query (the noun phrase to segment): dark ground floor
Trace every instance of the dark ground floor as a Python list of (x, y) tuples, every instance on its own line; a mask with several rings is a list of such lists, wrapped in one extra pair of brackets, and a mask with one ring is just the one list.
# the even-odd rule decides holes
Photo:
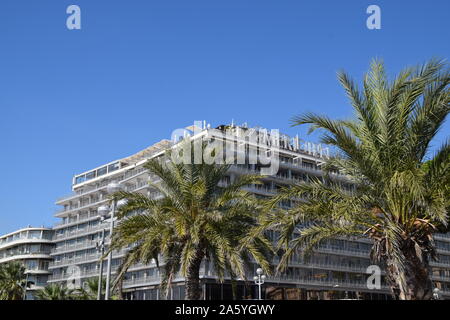
[[(262, 298), (266, 300), (331, 300), (350, 299), (373, 300), (388, 300), (392, 299), (390, 295), (386, 293), (354, 290), (338, 290), (315, 288), (298, 288), (293, 286), (268, 283), (262, 286)], [(240, 282), (235, 285), (226, 282), (222, 284), (211, 282), (203, 282), (202, 286), (203, 296), (203, 300), (251, 300), (258, 299), (258, 286), (251, 284), (247, 284)], [(166, 297), (163, 293), (157, 286), (152, 286), (126, 290), (124, 293), (126, 300), (185, 300), (185, 287), (183, 283), (173, 284)]]

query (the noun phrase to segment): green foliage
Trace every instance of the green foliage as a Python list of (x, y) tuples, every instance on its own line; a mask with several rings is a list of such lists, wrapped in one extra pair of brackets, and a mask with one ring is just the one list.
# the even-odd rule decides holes
[(25, 288), (27, 284), (26, 279), (25, 268), (22, 263), (15, 261), (11, 262), (0, 264), (0, 300), (23, 300)]
[[(382, 62), (375, 60), (360, 89), (345, 72), (339, 73), (339, 79), (346, 92), (356, 116), (349, 120), (335, 120), (309, 112), (292, 119), (293, 125), (310, 125), (310, 132), (318, 129), (322, 131), (321, 142), (332, 146), (337, 154), (323, 165), (326, 175), (321, 179), (314, 179), (311, 184), (301, 183), (284, 189), (275, 197), (266, 203), (269, 213), (260, 219), (260, 232), (267, 228), (276, 228), (280, 230), (279, 247), (286, 250), (278, 269), (283, 270), (287, 265), (294, 252), (299, 251), (307, 255), (315, 246), (328, 239), (343, 236), (369, 236), (374, 242), (372, 257), (378, 261), (388, 261), (395, 267), (400, 292), (406, 292), (407, 280), (405, 276), (407, 269), (419, 260), (426, 270), (428, 257), (434, 257), (434, 246), (431, 235), (438, 230), (448, 231), (450, 149), (448, 139), (433, 156), (429, 151), (432, 141), (445, 119), (449, 111), (450, 94), (448, 88), (450, 79), (448, 65), (441, 61), (432, 60), (423, 66), (405, 69), (393, 81), (389, 81)], [(284, 199), (297, 199), (299, 204), (286, 213), (275, 209), (277, 203)], [(337, 170), (346, 176), (338, 178), (333, 172)], [(414, 257), (408, 256), (408, 250), (412, 245)], [(343, 188), (350, 183), (353, 187), (349, 189)]]
[(40, 290), (36, 291), (34, 295), (37, 300), (75, 300), (79, 299), (79, 295), (77, 294), (75, 290), (71, 289), (59, 284), (52, 284), (48, 285), (44, 288)]
[[(97, 297), (98, 292), (99, 278), (97, 277), (93, 277), (88, 279), (83, 283), (83, 286), (75, 291), (76, 298), (79, 300), (97, 300), (98, 296)], [(106, 279), (104, 276), (102, 280), (101, 298), (104, 299), (104, 297), (106, 290)], [(117, 300), (119, 296), (115, 295), (113, 295), (109, 298), (112, 300)]]
[[(77, 290), (77, 294), (78, 294), (80, 300), (97, 300), (97, 297), (99, 281), (98, 277), (93, 277), (86, 280), (81, 288)], [(102, 297), (104, 297), (104, 295), (106, 288), (106, 279), (102, 279)]]
[(162, 269), (163, 286), (166, 290), (175, 276), (179, 274), (185, 277), (198, 279), (199, 261), (206, 260), (212, 262), (221, 282), (227, 270), (234, 277), (246, 278), (245, 268), (251, 257), (269, 273), (269, 264), (266, 257), (271, 251), (270, 242), (263, 236), (250, 237), (248, 231), (255, 226), (257, 213), (260, 209), (254, 196), (241, 188), (247, 185), (260, 182), (258, 176), (242, 176), (227, 186), (220, 186), (220, 182), (225, 176), (229, 168), (229, 165), (201, 164), (177, 164), (172, 162), (169, 150), (163, 158), (148, 161), (144, 167), (161, 181), (151, 186), (162, 195), (156, 199), (152, 199), (140, 193), (119, 192), (114, 196), (116, 200), (127, 199), (127, 205), (119, 209), (118, 215), (120, 220), (115, 230), (112, 248), (116, 249), (132, 246), (120, 269), (116, 284), (120, 283), (123, 275), (130, 266), (138, 262), (148, 264), (153, 258)]

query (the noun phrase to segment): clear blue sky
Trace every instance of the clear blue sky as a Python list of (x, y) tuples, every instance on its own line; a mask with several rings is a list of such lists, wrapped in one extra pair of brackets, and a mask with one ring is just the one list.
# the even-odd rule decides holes
[[(206, 0), (140, 0), (41, 0), (37, 1), (1, 0), (0, 5), (0, 161), (2, 176), (0, 187), (0, 234), (28, 225), (54, 224), (55, 199), (70, 192), (72, 175), (133, 153), (163, 138), (168, 138), (172, 130), (205, 119), (213, 125), (234, 121), (278, 129), (290, 134), (305, 130), (289, 128), (289, 119), (295, 114), (312, 110), (338, 117), (350, 115), (350, 107), (336, 80), (336, 72), (343, 68), (359, 79), (367, 69), (370, 59), (377, 56), (384, 59), (390, 72), (395, 73), (405, 66), (422, 62), (434, 56), (449, 58), (450, 48), (449, 29), (450, 1), (372, 0), (294, 0), (290, 1)], [(82, 12), (82, 30), (69, 31), (66, 27), (66, 7), (71, 4), (80, 5)], [(366, 29), (366, 8), (371, 4), (380, 5), (382, 12), (382, 30)], [(439, 141), (449, 134), (448, 123), (440, 133)]]

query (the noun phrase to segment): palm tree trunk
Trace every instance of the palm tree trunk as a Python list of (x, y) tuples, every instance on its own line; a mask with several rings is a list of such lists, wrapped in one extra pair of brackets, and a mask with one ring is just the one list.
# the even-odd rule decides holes
[(198, 249), (195, 257), (192, 261), (189, 266), (187, 272), (185, 284), (186, 286), (186, 300), (200, 300), (202, 295), (200, 284), (200, 280), (199, 275), (201, 263), (204, 256), (203, 250)]
[(387, 260), (387, 268), (386, 270), (387, 280), (396, 299), (401, 300), (428, 300), (432, 298), (433, 294), (433, 285), (430, 276), (430, 268), (428, 258), (425, 253), (419, 253), (423, 257), (419, 257), (414, 247), (406, 245), (403, 251), (405, 257), (404, 266), (404, 271), (401, 272), (395, 263), (390, 259)]

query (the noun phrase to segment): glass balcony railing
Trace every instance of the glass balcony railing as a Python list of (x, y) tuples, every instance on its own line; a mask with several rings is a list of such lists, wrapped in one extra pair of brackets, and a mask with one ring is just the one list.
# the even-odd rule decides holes
[[(56, 215), (64, 213), (67, 213), (80, 210), (87, 209), (95, 205), (99, 205), (110, 200), (106, 197), (102, 199), (90, 200), (82, 204), (73, 204), (73, 205), (66, 208), (61, 209), (56, 212)], [(148, 181), (142, 181), (131, 185), (125, 186), (125, 190), (130, 192), (133, 191), (137, 191), (143, 188), (149, 187), (149, 185)]]
[[(87, 186), (83, 187), (82, 191), (77, 192), (66, 195), (59, 198), (58, 198), (56, 202), (58, 203), (69, 200), (74, 199), (81, 196), (85, 196), (89, 194), (104, 190), (110, 181), (106, 180), (98, 183), (94, 186)], [(122, 183), (127, 181), (140, 175), (147, 170), (143, 167), (135, 169), (131, 170), (124, 173), (123, 178), (123, 179), (119, 181)]]

